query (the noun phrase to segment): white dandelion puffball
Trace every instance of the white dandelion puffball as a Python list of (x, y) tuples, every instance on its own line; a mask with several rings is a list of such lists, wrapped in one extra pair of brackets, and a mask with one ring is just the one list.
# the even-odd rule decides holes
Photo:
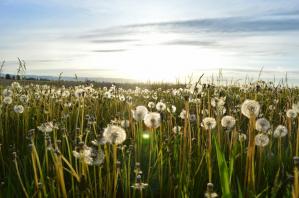
[(106, 91), (103, 96), (103, 97), (107, 99), (111, 99), (112, 97), (112, 95), (110, 91)]
[(155, 108), (155, 106), (156, 106), (154, 102), (152, 102), (152, 101), (148, 103), (148, 107), (151, 109)]
[(292, 109), (298, 113), (299, 113), (299, 102), (296, 103), (292, 105)]
[(131, 110), (133, 115), (133, 118), (137, 121), (141, 121), (143, 120), (145, 116), (148, 112), (147, 108), (144, 106), (137, 106), (135, 110)]
[(260, 105), (257, 101), (253, 100), (245, 100), (242, 105), (241, 108), (241, 110), (242, 114), (248, 118), (249, 118), (253, 115), (257, 117), (259, 113), (260, 109)]
[(289, 109), (286, 114), (288, 118), (289, 118), (293, 119), (297, 117), (297, 112), (295, 110), (291, 109)]
[(103, 163), (104, 157), (103, 151), (100, 148), (100, 150), (89, 147), (85, 145), (82, 147), (84, 148), (79, 151), (75, 151), (75, 150), (72, 152), (74, 157), (78, 159), (83, 161), (84, 162), (88, 165), (99, 165)]
[(20, 84), (17, 82), (12, 82), (11, 87), (14, 89), (21, 89), (22, 88)]
[(197, 118), (195, 114), (190, 114), (190, 122), (195, 122)]
[(165, 111), (166, 107), (166, 105), (162, 102), (158, 102), (156, 105), (157, 112), (158, 111)]
[(173, 126), (172, 132), (175, 134), (179, 134), (181, 132), (182, 128), (181, 126), (175, 126), (174, 128)]
[(288, 131), (286, 127), (282, 125), (279, 125), (275, 130), (273, 135), (275, 138), (284, 137), (288, 134)]
[(37, 127), (38, 129), (39, 130), (45, 133), (48, 133), (53, 131), (53, 129), (58, 129), (58, 128), (57, 126), (52, 123), (54, 122), (48, 122), (44, 123)]
[(69, 97), (70, 96), (70, 92), (67, 90), (66, 90), (62, 92), (61, 96), (64, 98)]
[(187, 110), (182, 110), (179, 116), (181, 119), (186, 119), (187, 114), (186, 111)]
[(126, 139), (126, 133), (124, 129), (118, 126), (114, 125), (108, 125), (108, 127), (104, 129), (103, 136), (103, 137), (108, 143), (113, 144), (122, 144)]
[(240, 142), (246, 141), (247, 137), (246, 134), (242, 133), (239, 133), (239, 134), (238, 138)]
[(81, 88), (77, 88), (74, 93), (74, 94), (76, 98), (84, 97), (85, 95), (85, 90)]
[(256, 130), (260, 132), (267, 132), (270, 128), (270, 123), (267, 119), (263, 118), (261, 118), (257, 120), (255, 124), (256, 126)]
[(161, 123), (161, 117), (159, 113), (155, 112), (151, 112), (147, 114), (146, 113), (144, 120), (144, 124), (149, 128), (154, 128), (154, 129), (159, 127)]
[(119, 97), (118, 95), (119, 100), (123, 102), (125, 101), (125, 96), (124, 95), (120, 95)]
[(221, 120), (221, 124), (224, 128), (231, 129), (235, 126), (236, 122), (235, 118), (231, 116), (224, 116)]
[(30, 98), (26, 95), (21, 95), (19, 99), (20, 99), (21, 103), (25, 103), (23, 104), (28, 103), (29, 99)]
[(14, 109), (15, 112), (20, 114), (24, 112), (24, 107), (21, 105), (16, 105), (15, 104)]
[(175, 113), (176, 111), (176, 106), (172, 105), (171, 108), (172, 113)]
[(220, 107), (225, 105), (225, 103), (226, 97), (219, 97), (221, 98), (214, 97), (216, 98), (212, 98), (211, 101), (211, 106), (216, 107)]
[(269, 143), (269, 138), (266, 134), (262, 133), (261, 133), (255, 136), (255, 145), (258, 146), (264, 147), (268, 145)]
[(176, 106), (172, 105), (171, 108), (167, 108), (167, 111), (170, 113), (175, 113), (176, 111)]
[(12, 103), (12, 98), (10, 96), (6, 96), (5, 98), (4, 96), (3, 103), (8, 105)]
[(10, 97), (14, 94), (13, 93), (12, 91), (8, 89), (4, 89), (2, 93), (3, 96), (6, 97)]
[(207, 117), (202, 120), (202, 125), (206, 130), (210, 130), (215, 128), (216, 126), (216, 120), (214, 118), (210, 117)]

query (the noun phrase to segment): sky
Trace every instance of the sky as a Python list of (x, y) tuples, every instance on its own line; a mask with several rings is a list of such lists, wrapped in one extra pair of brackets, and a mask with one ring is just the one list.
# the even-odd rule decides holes
[(299, 0), (293, 0), (238, 0), (219, 0), (215, 1), (197, 0), (153, 0), (149, 1), (117, 0), (102, 1), (98, 0), (0, 0), (0, 61), (5, 59), (4, 73), (16, 73), (17, 67), (17, 56), (26, 61), (27, 69), (26, 74), (58, 76), (61, 71), (66, 76), (94, 77), (132, 79), (140, 81), (154, 81), (173, 82), (177, 80), (183, 81), (191, 77), (196, 78), (204, 73), (206, 77), (216, 74), (221, 68), (225, 78), (233, 80), (256, 79), (263, 67), (262, 79), (281, 79), (287, 74), (290, 81), (299, 84)]

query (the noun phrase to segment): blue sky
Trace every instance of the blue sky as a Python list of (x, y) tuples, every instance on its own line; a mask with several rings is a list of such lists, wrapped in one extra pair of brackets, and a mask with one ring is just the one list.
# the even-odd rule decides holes
[(259, 69), (264, 66), (263, 78), (283, 77), (287, 71), (289, 78), (296, 79), (299, 73), (299, 60), (298, 56), (299, 46), (299, 1), (270, 0), (236, 1), (221, 0), (215, 1), (196, 0), (177, 1), (154, 1), (113, 0), (109, 1), (87, 0), (67, 0), (63, 1), (55, 0), (42, 1), (34, 0), (0, 0), (0, 23), (1, 27), (0, 48), (0, 60), (6, 60), (5, 72), (16, 73), (17, 57), (24, 59), (28, 66), (28, 74), (58, 75), (61, 71), (67, 76), (74, 76), (75, 72), (79, 76), (95, 77), (130, 78), (139, 80), (172, 81), (179, 79), (183, 79), (191, 74), (196, 75), (216, 73), (218, 69), (222, 68), (225, 75), (233, 79), (243, 78), (247, 75), (251, 77), (257, 77)]

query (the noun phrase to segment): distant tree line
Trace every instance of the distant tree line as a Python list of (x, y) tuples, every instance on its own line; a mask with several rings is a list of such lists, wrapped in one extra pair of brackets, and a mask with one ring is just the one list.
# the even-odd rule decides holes
[(38, 81), (50, 81), (50, 80), (46, 78), (30, 77), (22, 76), (22, 77), (19, 75), (5, 74), (4, 76), (0, 76), (1, 79), (12, 80), (23, 80)]

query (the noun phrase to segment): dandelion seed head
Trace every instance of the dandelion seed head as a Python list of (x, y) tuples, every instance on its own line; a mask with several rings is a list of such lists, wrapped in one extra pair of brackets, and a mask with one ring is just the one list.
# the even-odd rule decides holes
[(37, 127), (41, 132), (48, 133), (53, 131), (53, 129), (58, 129), (57, 125), (53, 124), (53, 122), (47, 122), (45, 123), (44, 123)]
[(274, 132), (273, 135), (275, 138), (284, 137), (288, 134), (288, 131), (286, 127), (282, 125), (281, 125), (277, 126), (277, 127)]
[(21, 87), (21, 85), (17, 82), (12, 82), (11, 87), (14, 89), (20, 89)]
[(299, 113), (299, 102), (296, 102), (298, 103), (294, 103), (292, 106), (292, 109), (298, 113)]
[(143, 120), (145, 116), (148, 112), (147, 108), (144, 106), (137, 106), (135, 110), (132, 110), (133, 118), (137, 121), (141, 121)]
[(144, 118), (144, 122), (145, 124), (148, 128), (152, 128), (155, 129), (159, 127), (161, 123), (161, 118), (160, 113), (155, 112), (151, 112), (147, 114), (146, 114)]
[(12, 98), (10, 96), (6, 96), (5, 98), (4, 96), (3, 103), (8, 105), (12, 103)]
[(190, 114), (190, 122), (195, 122), (196, 120), (197, 119), (195, 114)]
[[(149, 185), (147, 183), (143, 183), (141, 178), (142, 178), (140, 174), (140, 171), (139, 173), (136, 177), (136, 183), (130, 187), (134, 188), (132, 189), (140, 190), (140, 191), (147, 187)], [(142, 172), (141, 173), (142, 175)]]
[(150, 101), (148, 104), (148, 107), (151, 109), (155, 108), (155, 106), (156, 106), (154, 102)]
[(218, 194), (214, 192), (214, 185), (212, 183), (208, 183), (207, 186), (207, 191), (205, 193), (205, 197), (208, 198), (217, 198), (218, 196)]
[(94, 148), (83, 145), (82, 147), (81, 145), (78, 151), (75, 150), (72, 152), (74, 157), (81, 160), (88, 165), (92, 165), (96, 166), (102, 164), (104, 159), (104, 155), (102, 150), (100, 149), (99, 151), (97, 147)]
[(167, 108), (167, 111), (170, 113), (175, 113), (176, 111), (176, 106), (172, 105), (171, 104), (171, 108)]
[(179, 116), (181, 119), (186, 119), (187, 114), (186, 110), (182, 110)]
[(255, 126), (256, 124), (256, 130), (260, 132), (267, 132), (270, 128), (270, 126), (271, 128), (270, 123), (267, 119), (263, 118), (258, 118), (260, 119), (256, 120)]
[(156, 105), (157, 112), (158, 111), (162, 112), (160, 111), (165, 111), (166, 107), (165, 103), (161, 102), (158, 102)]
[(259, 113), (260, 109), (260, 105), (257, 101), (253, 100), (245, 100), (242, 105), (241, 108), (241, 110), (242, 114), (248, 118), (252, 117), (250, 116), (255, 116), (257, 117)]
[(211, 105), (214, 107), (223, 107), (225, 104), (226, 97), (221, 97), (219, 98), (215, 97), (211, 99)]
[(246, 134), (242, 133), (239, 133), (238, 139), (241, 143), (242, 142), (246, 141), (247, 138)]
[(70, 92), (67, 90), (66, 90), (62, 92), (61, 96), (64, 98), (66, 98), (70, 96)]
[(236, 122), (235, 118), (231, 116), (225, 116), (221, 119), (221, 123), (222, 127), (229, 129), (231, 129), (235, 126)]
[(124, 102), (125, 100), (125, 96), (124, 95), (120, 95), (119, 98), (120, 101)]
[(107, 128), (104, 129), (103, 136), (108, 143), (113, 144), (122, 144), (126, 139), (126, 133), (124, 129), (118, 126), (114, 125), (108, 125)]
[(180, 134), (182, 129), (182, 127), (180, 126), (174, 126), (172, 130), (173, 133), (176, 134)]
[(202, 126), (207, 130), (210, 130), (215, 128), (216, 126), (216, 120), (214, 118), (210, 117), (205, 117), (207, 118), (204, 118), (202, 122)]
[(85, 90), (81, 88), (77, 88), (74, 93), (74, 94), (76, 98), (84, 97), (85, 95)]
[(112, 95), (110, 91), (106, 91), (103, 96), (103, 97), (107, 99), (111, 99), (112, 97)]
[(29, 96), (25, 95), (21, 95), (19, 99), (20, 99), (20, 102), (24, 104), (28, 103), (29, 99)]
[(2, 95), (5, 97), (12, 97), (13, 93), (10, 89), (5, 89), (2, 91)]
[(286, 113), (287, 117), (293, 119), (297, 117), (297, 112), (295, 110), (291, 109), (289, 109)]
[(24, 111), (24, 107), (21, 105), (15, 105), (14, 107), (14, 111), (19, 114), (22, 114)]
[(269, 139), (268, 135), (264, 134), (265, 133), (261, 133), (255, 136), (255, 145), (257, 146), (264, 147), (268, 145), (269, 143)]

